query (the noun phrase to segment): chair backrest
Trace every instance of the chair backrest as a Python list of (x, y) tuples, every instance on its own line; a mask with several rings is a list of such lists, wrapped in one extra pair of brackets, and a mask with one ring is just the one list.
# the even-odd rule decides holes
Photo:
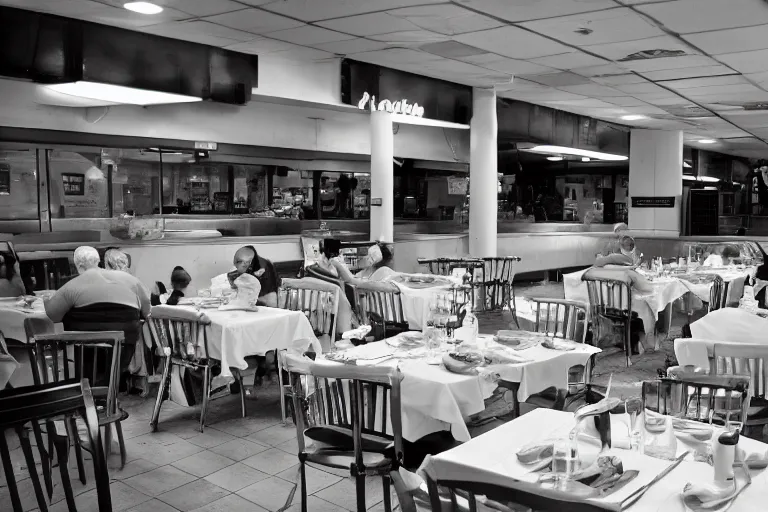
[[(7, 440), (10, 436), (10, 431), (14, 431), (18, 437), (40, 511), (47, 512), (49, 505), (38, 474), (38, 468), (45, 472), (47, 468), (40, 464), (36, 464), (27, 426), (35, 430), (43, 420), (50, 426), (55, 421), (76, 416), (82, 419), (86, 425), (87, 439), (93, 464), (99, 512), (112, 512), (109, 475), (101, 441), (98, 418), (90, 387), (85, 379), (79, 382), (57, 383), (0, 391), (0, 452), (10, 499), (10, 510), (21, 512), (25, 510), (14, 473), (14, 465), (11, 461)], [(68, 460), (70, 439), (66, 436), (55, 435), (49, 429), (58, 457), (58, 465), (69, 511), (77, 511), (68, 470)], [(7, 504), (1, 508), (6, 510)]]
[(163, 351), (167, 355), (195, 363), (209, 359), (206, 326), (210, 324), (210, 320), (204, 313), (174, 306), (167, 306), (161, 305), (152, 307), (147, 321), (151, 335), (154, 341)]
[(620, 311), (630, 314), (632, 307), (632, 286), (630, 281), (618, 278), (600, 277), (592, 277), (581, 279), (586, 283), (593, 320), (597, 314), (603, 314), (610, 312)]
[(292, 387), (299, 451), (305, 452), (303, 435), (305, 429), (311, 426), (332, 425), (351, 429), (356, 463), (359, 468), (363, 467), (362, 450), (362, 434), (372, 434), (393, 440), (396, 457), (401, 464), (403, 457), (400, 383), (402, 379), (399, 369), (390, 367), (357, 366), (334, 363), (316, 363), (304, 357), (289, 353), (280, 353), (283, 367), (288, 371)]
[(452, 275), (453, 269), (462, 268), (467, 270), (471, 276), (474, 276), (474, 269), (481, 269), (484, 265), (484, 261), (479, 258), (446, 258), (440, 257), (438, 258), (418, 258), (417, 260), (420, 265), (427, 266), (431, 274), (444, 276), (448, 276)]
[(14, 247), (13, 243), (8, 241), (0, 241), (0, 252), (6, 252), (11, 254), (18, 263), (19, 259)]
[(709, 312), (726, 307), (730, 282), (726, 282), (720, 275), (716, 275), (710, 289), (710, 298), (708, 308)]
[(750, 379), (750, 388), (752, 396), (765, 398), (768, 385), (768, 346), (763, 345), (732, 343), (715, 343), (713, 349), (713, 361), (710, 365), (710, 373), (714, 375), (748, 375)]
[(539, 298), (530, 299), (534, 303), (536, 310), (535, 331), (546, 333), (554, 337), (558, 337), (582, 343), (586, 340), (588, 317), (587, 305), (580, 302), (559, 299)]
[(749, 378), (745, 376), (714, 376), (692, 373), (688, 374), (682, 373), (674, 377), (642, 382), (643, 408), (657, 413), (701, 422), (723, 424), (728, 420), (745, 422), (749, 400)]
[(390, 283), (367, 283), (356, 286), (356, 302), (361, 323), (366, 324), (370, 324), (371, 320), (371, 314), (378, 315), (385, 323), (405, 323), (405, 318), (401, 300), (401, 295), (399, 289), (394, 285)]
[(316, 334), (329, 335), (331, 344), (335, 341), (336, 324), (338, 313), (340, 289), (337, 285), (324, 282), (301, 279), (283, 279), (281, 286), (278, 291), (278, 308), (294, 311), (301, 311), (308, 319)]
[(514, 278), (514, 267), (516, 263), (521, 261), (521, 257), (512, 256), (507, 257), (489, 257), (483, 258), (484, 263), (483, 276), (482, 281), (486, 283), (494, 283), (511, 285)]
[[(98, 370), (100, 360), (105, 362), (105, 367), (109, 369), (107, 380), (107, 399), (106, 410), (110, 412), (116, 411), (120, 371), (121, 354), (125, 337), (123, 331), (67, 331), (62, 333), (35, 335), (36, 360), (41, 382), (44, 384), (64, 382), (73, 379), (80, 380), (88, 378), (92, 390), (102, 386), (91, 385), (101, 379)], [(70, 353), (75, 357), (70, 360)], [(86, 374), (88, 369), (90, 374)]]

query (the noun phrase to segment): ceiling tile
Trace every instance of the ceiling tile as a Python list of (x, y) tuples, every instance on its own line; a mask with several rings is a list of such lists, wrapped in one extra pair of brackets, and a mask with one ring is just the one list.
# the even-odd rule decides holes
[(643, 83), (647, 81), (644, 78), (631, 73), (629, 74), (625, 74), (611, 75), (592, 77), (592, 81), (604, 85), (612, 86), (639, 83)]
[(599, 108), (601, 107), (611, 109), (616, 109), (615, 105), (597, 99), (587, 98), (588, 99), (570, 100), (557, 100), (548, 102), (549, 104), (556, 105), (560, 104), (573, 106), (595, 108)]
[(300, 27), (304, 25), (303, 23), (298, 21), (258, 9), (245, 9), (238, 11), (207, 17), (203, 20), (224, 26), (256, 34), (261, 34)]
[(387, 43), (393, 45), (408, 45), (416, 43), (425, 43), (445, 41), (449, 40), (448, 36), (423, 30), (411, 30), (409, 31), (405, 31), (395, 32), (377, 35), (369, 36), (370, 39)]
[(623, 84), (615, 85), (614, 88), (634, 96), (636, 94), (663, 93), (668, 95), (669, 91), (651, 82), (644, 82), (646, 83)]
[(580, 75), (588, 77), (593, 77), (614, 75), (627, 74), (627, 70), (615, 64), (605, 64), (607, 65), (582, 67), (572, 69), (571, 71)]
[[(253, 3), (271, 11), (305, 21), (319, 21), (393, 9), (401, 7), (408, 7), (413, 4), (413, 0), (282, 0), (278, 1), (272, 0), (244, 0), (244, 3)], [(444, 3), (444, 0), (419, 0), (419, 4), (433, 4)]]
[(578, 51), (531, 59), (531, 62), (558, 69), (565, 70), (570, 70), (576, 68), (602, 65), (608, 62), (603, 59)]
[(627, 94), (612, 88), (594, 83), (589, 83), (587, 84), (558, 87), (562, 90), (594, 98), (603, 98), (624, 96)]
[(399, 9), (388, 11), (389, 15), (409, 22), (414, 25), (426, 30), (446, 35), (453, 35), (495, 28), (503, 25), (503, 23), (487, 16), (468, 10), (456, 5), (428, 5)]
[(483, 50), (452, 40), (432, 43), (420, 46), (420, 50), (447, 58), (458, 59), (480, 55), (498, 58), (498, 56), (489, 53)]
[(309, 46), (317, 44), (354, 39), (354, 37), (349, 35), (315, 26), (304, 25), (300, 27), (272, 32), (268, 35), (272, 38), (296, 44)]
[(405, 19), (397, 17), (385, 12), (380, 12), (335, 19), (326, 21), (318, 22), (317, 25), (330, 29), (359, 36), (367, 36), (419, 29), (416, 25)]
[(557, 71), (552, 68), (532, 63), (528, 61), (502, 58), (495, 56), (496, 60), (479, 64), (480, 66), (500, 72), (504, 72), (516, 75), (530, 75), (547, 73)]
[(156, 15), (148, 16), (133, 12), (114, 5), (88, 0), (1, 0), (0, 4), (23, 9), (48, 13), (93, 22), (133, 29), (141, 27), (190, 18), (189, 14), (169, 7)]
[(699, 55), (685, 55), (685, 56), (640, 60), (629, 62), (623, 62), (620, 64), (631, 70), (643, 74), (646, 72), (667, 70), (672, 69), (682, 69), (690, 67), (699, 67), (717, 65), (716, 61), (710, 57)]
[(333, 58), (333, 54), (313, 48), (305, 47), (306, 46), (291, 45), (291, 48), (275, 52), (270, 54), (272, 56), (282, 58), (293, 61), (318, 61)]
[(582, 96), (551, 88), (546, 89), (537, 91), (516, 91), (512, 90), (506, 92), (514, 94), (516, 98), (529, 102), (546, 101), (561, 101), (583, 99), (588, 99)]
[(167, 7), (171, 7), (188, 14), (200, 17), (209, 16), (239, 10), (243, 8), (243, 4), (230, 0), (154, 0), (154, 3)]
[(271, 53), (293, 49), (294, 45), (286, 42), (264, 37), (257, 37), (249, 41), (227, 46), (227, 49), (244, 53), (254, 54)]
[(657, 50), (674, 51), (682, 51), (689, 55), (698, 54), (698, 52), (682, 41), (672, 36), (665, 35), (659, 37), (606, 44), (592, 45), (583, 47), (584, 50), (599, 55), (608, 59), (617, 61), (641, 52), (652, 52)]
[(497, 91), (502, 90), (508, 91), (513, 90), (519, 92), (527, 92), (547, 89), (547, 87), (540, 84), (519, 78), (515, 77), (511, 83), (496, 87)]
[(388, 48), (390, 46), (384, 42), (374, 41), (362, 38), (356, 38), (354, 39), (316, 44), (312, 46), (318, 49), (337, 54), (347, 55), (352, 54), (377, 50)]
[(363, 60), (367, 62), (378, 63), (382, 65), (392, 67), (400, 63), (404, 65), (411, 64), (422, 65), (432, 61), (440, 60), (441, 57), (422, 52), (415, 50), (404, 48), (390, 48), (388, 49), (359, 53), (355, 55), (355, 59)]
[(187, 22), (179, 22), (143, 27), (141, 31), (158, 35), (218, 46), (226, 46), (240, 42), (244, 42), (257, 38), (252, 34), (243, 32), (205, 21), (189, 21)]
[(742, 75), (726, 75), (728, 76), (705, 77), (701, 77), (686, 79), (662, 81), (664, 86), (677, 90), (689, 89), (694, 88), (720, 86), (742, 84), (750, 84)]
[(637, 6), (639, 10), (651, 16), (672, 31), (685, 34), (689, 33), (755, 25), (768, 23), (768, 9), (762, 0), (679, 0), (672, 2)]
[(647, 39), (664, 35), (663, 31), (643, 17), (628, 8), (617, 8), (583, 14), (579, 14), (522, 23), (521, 25), (538, 33), (551, 37), (569, 44), (582, 47), (633, 40)]
[(718, 60), (736, 70), (742, 73), (755, 73), (768, 71), (768, 49), (721, 55), (718, 56)]
[(717, 64), (710, 66), (700, 66), (677, 68), (652, 71), (644, 71), (643, 76), (650, 80), (656, 81), (712, 76), (733, 74), (735, 72), (732, 69), (721, 64)]
[(717, 94), (728, 95), (740, 94), (746, 96), (756, 93), (761, 94), (765, 94), (766, 92), (754, 85), (747, 83), (740, 84), (735, 84), (715, 86), (699, 87), (686, 88), (678, 91), (683, 95), (687, 97), (706, 96), (717, 95)]
[(753, 27), (747, 27), (685, 35), (684, 39), (695, 45), (703, 51), (711, 55), (717, 55), (722, 54), (756, 50), (768, 48), (768, 41), (765, 36), (768, 29), (768, 25), (761, 25)]
[(460, 35), (453, 37), (458, 41), (508, 57), (520, 59), (528, 59), (565, 53), (573, 50), (568, 47), (544, 37), (513, 26), (505, 26), (500, 28)]
[(592, 11), (616, 7), (616, 3), (611, 0), (458, 0), (461, 4), (469, 7), (509, 21), (517, 22)]
[(590, 80), (582, 76), (567, 72), (560, 72), (558, 73), (553, 73), (533, 75), (524, 75), (523, 78), (531, 81), (552, 87), (562, 87), (579, 85), (590, 84)]
[(764, 84), (768, 83), (768, 71), (765, 72), (745, 74), (744, 77), (755, 83)]

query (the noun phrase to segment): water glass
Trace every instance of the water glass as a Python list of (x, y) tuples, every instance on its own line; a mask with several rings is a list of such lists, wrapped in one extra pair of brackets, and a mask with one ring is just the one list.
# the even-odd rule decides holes
[(567, 482), (579, 468), (578, 446), (574, 437), (570, 439), (562, 439), (555, 441), (553, 447), (552, 468), (552, 472), (556, 479), (559, 487), (564, 487)]
[(643, 449), (643, 454), (656, 458), (668, 460), (674, 460), (677, 453), (677, 440), (673, 429), (672, 418), (668, 416), (652, 415), (644, 414)]

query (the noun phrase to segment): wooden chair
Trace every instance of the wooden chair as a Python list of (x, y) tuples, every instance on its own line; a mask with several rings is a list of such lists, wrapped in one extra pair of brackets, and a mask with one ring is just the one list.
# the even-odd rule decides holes
[[(117, 434), (122, 468), (126, 461), (126, 451), (121, 422), (129, 417), (128, 412), (122, 409), (117, 398), (120, 375), (120, 359), (125, 336), (122, 331), (87, 332), (83, 331), (69, 331), (61, 333), (35, 335), (36, 359), (42, 383), (46, 384), (63, 382), (72, 379), (89, 379), (90, 383), (97, 383), (90, 388), (99, 406), (98, 411), (99, 426), (104, 428), (104, 439), (107, 455), (111, 454), (112, 424)], [(85, 479), (81, 463), (81, 443), (75, 442), (75, 448), (81, 480)], [(99, 375), (98, 367), (99, 360), (105, 361), (106, 376)], [(86, 375), (86, 358), (90, 359), (90, 375)], [(70, 426), (76, 431), (74, 423)], [(103, 382), (107, 385), (95, 385)], [(74, 359), (69, 359), (71, 353)]]
[(704, 423), (714, 423), (724, 425), (727, 420), (745, 422), (749, 400), (749, 377), (731, 375), (727, 376), (679, 373), (674, 379), (668, 378), (643, 382), (642, 387), (643, 408), (657, 413)]
[(439, 257), (437, 258), (417, 258), (419, 265), (426, 266), (430, 274), (445, 276), (451, 276), (455, 269), (465, 269), (471, 274), (472, 270), (476, 268), (482, 268), (484, 264), (483, 260), (479, 258), (447, 258)]
[(715, 343), (713, 350), (713, 360), (710, 366), (710, 375), (747, 375), (750, 379), (750, 386), (751, 398), (744, 425), (751, 428), (768, 424), (768, 400), (765, 393), (768, 388), (768, 346), (760, 345), (732, 343)]
[[(408, 330), (408, 323), (405, 317), (402, 304), (400, 291), (396, 286), (390, 283), (366, 283), (356, 287), (358, 314), (361, 323), (370, 325), (374, 328), (371, 333), (380, 340)], [(378, 330), (383, 332), (374, 332)]]
[[(306, 462), (339, 469), (349, 469), (356, 482), (357, 512), (366, 512), (365, 476), (381, 476), (383, 480), (384, 507), (387, 512), (391, 512), (390, 487), (390, 471), (396, 470), (403, 461), (400, 385), (402, 376), (398, 369), (387, 367), (365, 367), (337, 364), (319, 364), (292, 354), (284, 354), (285, 369), (291, 374), (300, 464), (301, 510), (307, 512), (307, 487), (305, 471)], [(313, 451), (306, 448), (305, 437), (318, 443)]]
[[(42, 512), (48, 512), (48, 502), (42, 488), (29, 436), (28, 424), (34, 429), (42, 422), (48, 424), (65, 417), (65, 425), (73, 424), (77, 416), (85, 422), (87, 434), (87, 447), (92, 455), (99, 512), (112, 512), (112, 506), (107, 465), (101, 443), (99, 422), (88, 380), (83, 379), (80, 383), (52, 383), (31, 387), (0, 391), (0, 458), (3, 464), (10, 500), (3, 508), (10, 506), (13, 512), (23, 512), (24, 508), (14, 473), (14, 466), (11, 461), (7, 438), (11, 431), (16, 431), (35, 493), (38, 508)], [(70, 512), (77, 510), (68, 470), (69, 436), (78, 437), (76, 428), (68, 431), (68, 435), (59, 435), (53, 430), (49, 432), (57, 451), (61, 481), (67, 506)]]
[(714, 311), (722, 308), (727, 307), (727, 302), (730, 282), (725, 282), (720, 275), (716, 275), (710, 290), (710, 298), (708, 306), (708, 312)]
[[(317, 337), (328, 336), (330, 347), (334, 346), (336, 334), (336, 321), (338, 313), (340, 291), (337, 287), (328, 283), (327, 286), (321, 283), (298, 279), (283, 279), (281, 286), (278, 291), (278, 307), (287, 310), (303, 312), (309, 320)], [(292, 383), (284, 383), (280, 357), (278, 355), (278, 376), (280, 388), (283, 394), (281, 401), (281, 409), (282, 421), (286, 424), (286, 399), (292, 399)]]
[[(150, 332), (155, 342), (163, 351), (166, 356), (166, 361), (150, 423), (153, 432), (157, 430), (161, 405), (164, 399), (165, 391), (170, 382), (172, 367), (176, 367), (203, 372), (203, 387), (200, 420), (200, 432), (204, 430), (205, 420), (210, 394), (212, 371), (215, 363), (209, 356), (206, 328), (211, 322), (204, 313), (192, 311), (172, 306), (153, 306), (148, 321)], [(245, 417), (245, 395), (241, 387), (241, 405), (243, 417)]]
[[(528, 299), (535, 304), (536, 314), (534, 330), (551, 336), (581, 343), (585, 343), (588, 325), (588, 306), (580, 302), (559, 299), (539, 298)], [(563, 405), (565, 409), (575, 401), (586, 396), (590, 386), (595, 360), (594, 354), (585, 365), (577, 365), (569, 369), (568, 376), (568, 386)], [(532, 395), (526, 400), (526, 404), (538, 407), (555, 408), (559, 398), (558, 391), (554, 386), (540, 393)]]
[(486, 311), (500, 311), (507, 307), (512, 313), (515, 324), (520, 327), (517, 319), (516, 302), (513, 282), (515, 274), (514, 269), (516, 263), (522, 259), (513, 255), (508, 257), (493, 257), (483, 258), (484, 264), (480, 280), (475, 275), (474, 284), (480, 289), (484, 303), (476, 306)]
[(596, 341), (603, 337), (601, 320), (614, 324), (620, 324), (622, 329), (622, 341), (626, 359), (626, 366), (630, 367), (632, 350), (631, 343), (631, 328), (633, 319), (637, 318), (632, 309), (632, 285), (630, 280), (601, 277), (587, 278), (586, 273), (582, 280), (586, 283), (589, 297), (589, 318), (595, 328), (597, 335)]

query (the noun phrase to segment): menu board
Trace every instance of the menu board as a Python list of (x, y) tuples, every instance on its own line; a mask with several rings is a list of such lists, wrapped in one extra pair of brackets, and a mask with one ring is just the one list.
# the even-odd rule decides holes
[(462, 177), (447, 177), (448, 183), (448, 195), (466, 195), (467, 189), (467, 179)]

